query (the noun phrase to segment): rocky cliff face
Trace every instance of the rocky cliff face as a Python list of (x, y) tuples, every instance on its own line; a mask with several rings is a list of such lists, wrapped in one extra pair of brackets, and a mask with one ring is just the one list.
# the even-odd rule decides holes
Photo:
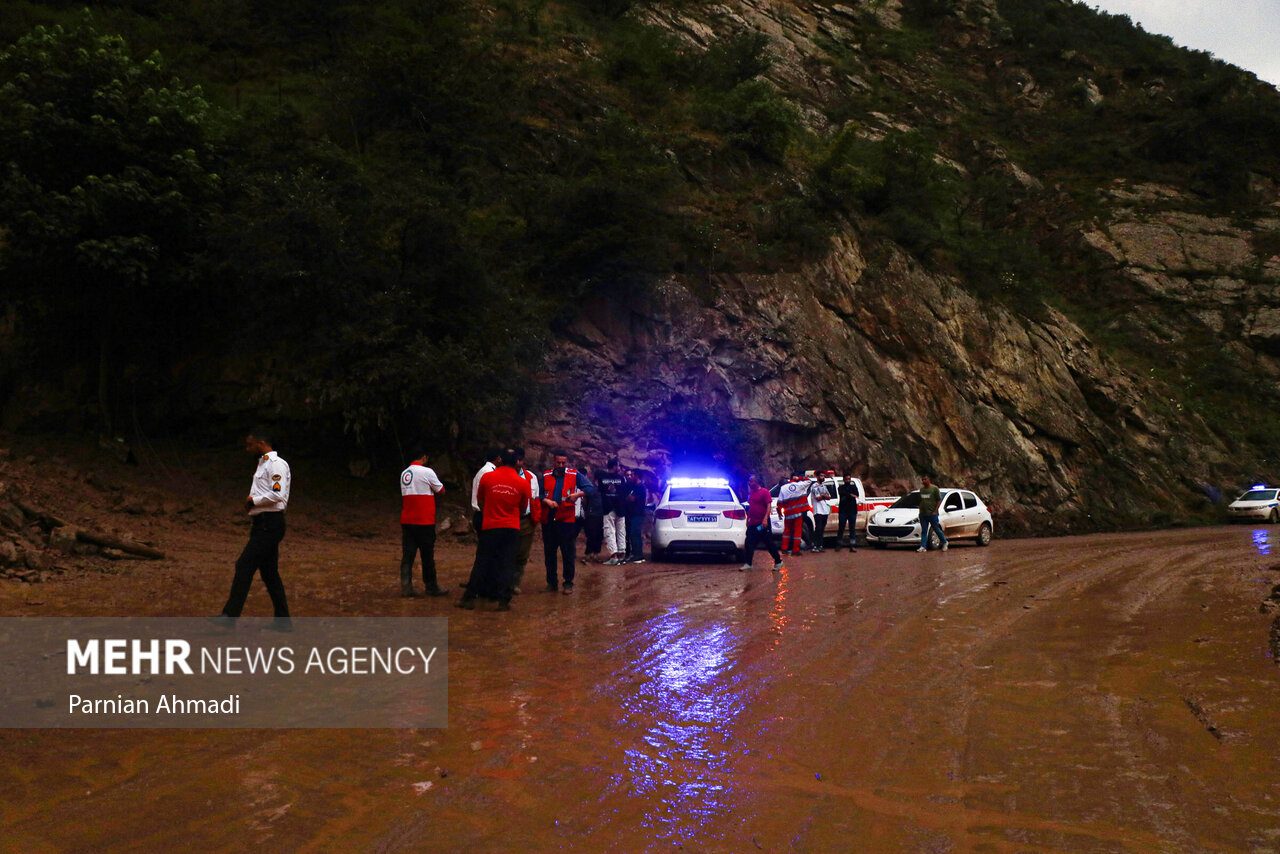
[[(693, 406), (726, 415), (761, 438), (770, 475), (817, 463), (861, 474), (886, 493), (912, 488), (919, 473), (932, 470), (943, 483), (975, 487), (997, 510), (1003, 531), (1067, 531), (1204, 518), (1217, 488), (1228, 493), (1243, 479), (1269, 474), (1235, 454), (1235, 441), (1183, 406), (1171, 385), (1208, 346), (1245, 370), (1280, 377), (1280, 257), (1274, 254), (1280, 219), (1243, 222), (1197, 213), (1197, 202), (1177, 187), (1117, 183), (1102, 192), (1093, 220), (1053, 224), (1094, 273), (1078, 283), (1079, 291), (1118, 308), (1109, 314), (1069, 313), (1046, 306), (1032, 318), (967, 293), (956, 280), (927, 270), (903, 251), (876, 244), (853, 222), (834, 239), (825, 258), (800, 270), (778, 275), (712, 276), (710, 282), (671, 277), (651, 293), (623, 302), (601, 300), (586, 304), (559, 344), (555, 368), (560, 379), (551, 416), (529, 432), (599, 459), (618, 449), (626, 462), (661, 470), (669, 458), (653, 427), (665, 408)], [(706, 40), (726, 19), (769, 34), (778, 61), (770, 77), (815, 105), (866, 83), (855, 76), (838, 79), (820, 59), (819, 40), (846, 38), (841, 21), (867, 10), (744, 0), (715, 7), (713, 21), (687, 13), (653, 12), (651, 18), (690, 40)], [(952, 36), (961, 44), (979, 46), (989, 41), (993, 7), (975, 4)], [(1107, 333), (1122, 334), (1150, 363), (1113, 357)], [(1020, 80), (1019, 99), (1037, 88), (1029, 73), (1003, 67), (1000, 79)], [(892, 4), (873, 4), (875, 13), (892, 26), (899, 10)], [(1014, 162), (1003, 164), (1026, 187), (1040, 183)], [(807, 117), (817, 127), (824, 121), (815, 109)], [(1202, 346), (1184, 347), (1189, 335)]]

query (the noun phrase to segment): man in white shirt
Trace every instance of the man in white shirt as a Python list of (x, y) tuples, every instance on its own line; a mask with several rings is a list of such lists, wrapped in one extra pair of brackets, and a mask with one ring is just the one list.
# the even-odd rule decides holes
[(284, 628), (288, 626), (289, 614), (285, 589), (278, 571), (278, 547), (285, 534), (285, 511), (290, 497), (291, 473), (289, 465), (274, 451), (268, 433), (263, 429), (256, 429), (245, 438), (245, 450), (259, 458), (245, 506), (252, 521), (249, 540), (235, 565), (235, 573), (228, 599), (218, 619), (224, 622), (232, 621), (240, 616), (255, 574), (260, 574), (272, 601), (276, 622), (275, 627)]
[(482, 512), (478, 502), (478, 491), (481, 478), (486, 474), (496, 469), (503, 453), (502, 448), (492, 447), (487, 450), (486, 461), (474, 476), (471, 493), (471, 504), (473, 511), (473, 528), (478, 535), (482, 529)]
[(530, 555), (535, 532), (541, 520), (541, 493), (540, 478), (535, 474), (524, 467), (525, 450), (518, 446), (513, 449), (517, 460), (517, 472), (529, 482), (531, 493), (531, 503), (520, 518), (520, 539), (516, 559), (516, 564), (512, 575), (514, 592), (519, 593), (524, 572)]

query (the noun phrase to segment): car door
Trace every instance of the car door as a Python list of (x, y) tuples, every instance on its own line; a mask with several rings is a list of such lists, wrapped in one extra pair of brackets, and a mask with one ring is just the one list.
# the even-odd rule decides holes
[(958, 535), (964, 537), (976, 537), (981, 520), (981, 514), (978, 506), (979, 502), (975, 494), (966, 491), (961, 493), (963, 505), (963, 521)]
[(944, 499), (940, 515), (940, 520), (943, 530), (947, 537), (958, 536), (963, 536), (962, 532), (964, 521), (963, 516), (964, 510), (961, 495), (957, 490), (947, 494)]

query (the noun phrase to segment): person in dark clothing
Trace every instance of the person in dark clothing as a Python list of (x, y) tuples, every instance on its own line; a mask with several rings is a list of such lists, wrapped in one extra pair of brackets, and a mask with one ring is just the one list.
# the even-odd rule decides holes
[(628, 481), (622, 494), (623, 508), (626, 520), (627, 563), (643, 563), (643, 527), (647, 498), (647, 491), (640, 472), (631, 469), (628, 473)]
[(585, 494), (582, 500), (582, 505), (584, 514), (579, 524), (585, 533), (585, 545), (584, 560), (591, 562), (599, 562), (603, 540), (603, 502), (599, 489), (588, 481), (584, 479), (582, 486)]
[(838, 515), (837, 548), (844, 542), (844, 531), (847, 523), (849, 530), (847, 544), (851, 552), (856, 551), (857, 535), (856, 529), (859, 498), (858, 489), (851, 476), (846, 475), (843, 482), (838, 488)]
[(626, 555), (625, 513), (622, 506), (622, 494), (627, 481), (617, 458), (610, 458), (605, 470), (597, 479), (597, 484), (601, 494), (603, 518), (603, 548), (610, 553), (610, 557), (605, 561), (606, 565), (617, 565), (624, 562)]

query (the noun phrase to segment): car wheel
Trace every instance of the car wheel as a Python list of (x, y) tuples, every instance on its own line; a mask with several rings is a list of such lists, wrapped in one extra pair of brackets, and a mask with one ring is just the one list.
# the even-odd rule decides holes
[(668, 550), (654, 546), (651, 546), (650, 555), (652, 561), (657, 562), (662, 562), (666, 560), (668, 556)]
[(976, 542), (980, 546), (984, 547), (989, 545), (992, 539), (992, 528), (990, 524), (984, 522), (981, 526), (978, 533)]
[(814, 527), (813, 520), (807, 516), (803, 519), (802, 526), (802, 540), (805, 546), (811, 549), (817, 545), (814, 540)]
[(1269, 523), (1274, 524), (1280, 523), (1280, 509), (1273, 508), (1271, 512), (1269, 518)]
[(942, 542), (937, 530), (935, 529), (930, 529), (927, 547), (930, 550), (937, 550), (941, 548)]

